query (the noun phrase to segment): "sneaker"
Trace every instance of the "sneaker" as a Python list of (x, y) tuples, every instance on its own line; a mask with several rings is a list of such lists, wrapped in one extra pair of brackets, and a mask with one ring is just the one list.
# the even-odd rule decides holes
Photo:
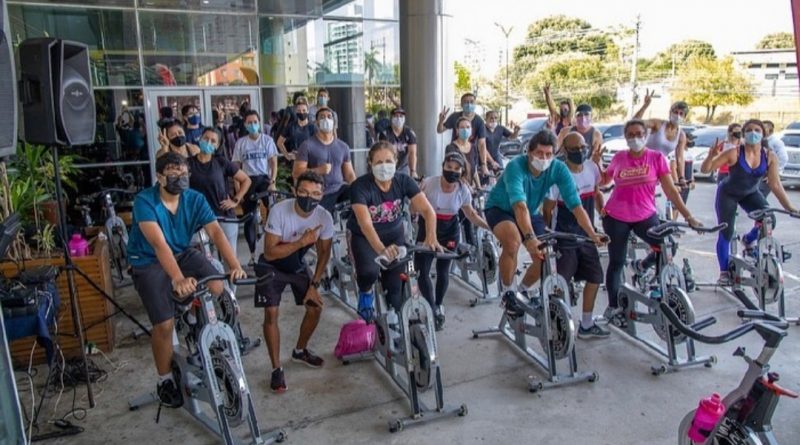
[(284, 372), (282, 368), (279, 368), (272, 371), (271, 380), (270, 386), (272, 391), (276, 393), (282, 393), (287, 390), (287, 386), (285, 382)]
[(605, 338), (609, 337), (610, 333), (608, 330), (602, 328), (596, 324), (593, 324), (590, 328), (586, 329), (581, 325), (579, 327), (577, 336), (581, 339), (601, 338)]
[(312, 368), (319, 368), (324, 365), (324, 361), (321, 357), (317, 356), (307, 349), (304, 349), (300, 352), (293, 351), (292, 356), (292, 361), (299, 363), (303, 363)]
[(521, 304), (517, 298), (516, 293), (512, 291), (506, 291), (502, 297), (502, 303), (505, 309), (507, 316), (512, 319), (515, 319), (524, 315), (524, 310), (521, 306)]
[(434, 316), (435, 331), (442, 331), (445, 321), (444, 307), (440, 305), (436, 308)]
[(157, 385), (157, 394), (161, 405), (171, 408), (180, 408), (183, 404), (183, 397), (180, 390), (172, 379), (170, 379), (162, 382)]
[(717, 281), (717, 285), (720, 286), (725, 286), (725, 287), (733, 285), (733, 281), (729, 271), (722, 271)]
[(643, 276), (646, 272), (648, 268), (644, 267), (643, 260), (639, 259), (632, 262), (631, 266), (635, 274), (639, 276)]
[(359, 293), (358, 307), (357, 312), (367, 323), (371, 323), (374, 319), (374, 298), (372, 293)]
[(604, 324), (608, 324), (615, 315), (621, 312), (621, 308), (608, 306), (605, 310), (602, 316), (594, 317), (595, 324), (599, 323)]

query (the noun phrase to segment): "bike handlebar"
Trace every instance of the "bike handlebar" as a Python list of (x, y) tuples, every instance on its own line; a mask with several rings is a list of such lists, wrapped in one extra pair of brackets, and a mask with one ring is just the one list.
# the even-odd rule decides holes
[(778, 326), (772, 324), (768, 322), (752, 321), (745, 323), (726, 333), (718, 336), (709, 336), (702, 334), (683, 323), (678, 317), (668, 304), (662, 301), (658, 304), (661, 311), (675, 329), (688, 337), (700, 342), (710, 344), (721, 344), (729, 342), (738, 338), (754, 330), (758, 330), (763, 338), (765, 332), (775, 336), (781, 338), (787, 335), (786, 331), (778, 330)]
[(753, 211), (748, 213), (748, 217), (754, 220), (758, 221), (762, 221), (766, 216), (771, 216), (776, 213), (784, 214), (794, 218), (800, 218), (800, 213), (795, 213), (787, 211), (783, 209), (777, 208), (768, 208), (766, 209), (761, 209)]
[(253, 217), (253, 213), (251, 212), (238, 217), (230, 218), (232, 217), (223, 217), (219, 216), (215, 219), (220, 223), (230, 223), (243, 224), (249, 222)]
[(250, 200), (257, 201), (265, 197), (269, 196), (289, 198), (294, 198), (294, 193), (278, 190), (270, 191), (266, 191), (255, 193), (251, 195)]
[(262, 283), (272, 278), (274, 274), (268, 274), (262, 277), (254, 278), (246, 278), (233, 281), (231, 279), (231, 274), (217, 274), (209, 275), (196, 281), (196, 290), (184, 298), (179, 298), (173, 291), (172, 296), (173, 300), (179, 304), (185, 304), (193, 300), (206, 291), (206, 284), (211, 281), (222, 280), (227, 281), (237, 286), (253, 285)]
[(381, 269), (385, 270), (394, 265), (398, 265), (409, 262), (413, 259), (415, 253), (434, 255), (436, 259), (455, 260), (461, 259), (468, 256), (470, 252), (454, 252), (447, 250), (443, 252), (434, 251), (423, 245), (415, 245), (411, 246), (398, 246), (398, 256), (393, 260), (389, 260), (386, 256), (382, 255), (377, 256), (374, 261), (378, 264)]
[(725, 229), (728, 225), (724, 222), (716, 226), (708, 228), (704, 227), (693, 227), (687, 223), (674, 221), (668, 221), (649, 228), (647, 234), (658, 239), (663, 238), (668, 235), (674, 233), (677, 229), (684, 228), (690, 229), (695, 231), (698, 233), (715, 233)]
[[(551, 231), (549, 231), (541, 235), (536, 238), (543, 243), (548, 243), (553, 242), (558, 240), (569, 241), (575, 242), (582, 243), (594, 244), (594, 240), (586, 236), (571, 233)], [(606, 237), (608, 236), (601, 234), (597, 234), (602, 237)]]

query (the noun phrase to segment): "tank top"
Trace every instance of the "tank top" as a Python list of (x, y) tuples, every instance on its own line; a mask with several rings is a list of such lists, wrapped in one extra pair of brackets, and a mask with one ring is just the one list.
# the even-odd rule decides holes
[(761, 151), (760, 162), (756, 168), (752, 168), (748, 165), (745, 154), (745, 148), (742, 144), (739, 148), (738, 159), (736, 163), (729, 168), (729, 174), (720, 185), (726, 193), (736, 196), (744, 197), (754, 192), (758, 191), (758, 187), (762, 179), (766, 176), (768, 167), (768, 159), (766, 150), (762, 147)]
[(595, 132), (595, 128), (592, 126), (590, 126), (586, 134), (582, 133), (578, 130), (576, 126), (569, 127), (571, 132), (577, 132), (583, 136), (585, 143), (590, 153), (593, 147), (593, 139)]
[(658, 130), (657, 132), (651, 133), (646, 142), (646, 147), (660, 152), (666, 156), (668, 156), (675, 151), (680, 140), (680, 129), (674, 141), (669, 141), (666, 136), (665, 130), (668, 122), (664, 122)]

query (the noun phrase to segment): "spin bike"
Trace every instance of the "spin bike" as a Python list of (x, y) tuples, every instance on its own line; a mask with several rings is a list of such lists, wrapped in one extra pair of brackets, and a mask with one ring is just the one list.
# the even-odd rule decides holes
[[(471, 224), (473, 245), (464, 246), (469, 250), (469, 256), (452, 263), (451, 270), (451, 275), (456, 278), (469, 288), (478, 293), (479, 297), (469, 301), (472, 307), (493, 302), (498, 298), (499, 292), (492, 293), (488, 287), (497, 283), (499, 258), (497, 243), (491, 231)], [(473, 204), (477, 212), (482, 213), (489, 190), (477, 190), (473, 195)]]
[[(578, 372), (575, 345), (576, 330), (569, 304), (564, 300), (571, 288), (566, 279), (557, 273), (556, 262), (558, 255), (556, 248), (557, 241), (562, 240), (578, 243), (594, 243), (590, 238), (575, 234), (558, 232), (548, 232), (538, 237), (544, 258), (539, 293), (528, 300), (520, 293), (515, 294), (516, 301), (515, 308), (505, 308), (498, 327), (481, 330), (473, 330), (473, 338), (477, 338), (481, 335), (501, 333), (518, 349), (534, 361), (546, 374), (546, 380), (529, 377), (528, 388), (532, 393), (555, 387), (584, 382), (596, 382), (600, 376), (595, 372)], [(527, 343), (528, 336), (536, 337), (542, 349), (543, 355), (532, 349)], [(568, 359), (569, 372), (558, 371), (557, 360)]]
[[(676, 329), (685, 335), (703, 343), (714, 344), (726, 343), (755, 330), (764, 341), (764, 345), (759, 355), (754, 359), (746, 355), (745, 347), (738, 347), (732, 355), (742, 358), (749, 365), (739, 385), (724, 397), (723, 401), (726, 411), (713, 430), (707, 432), (707, 438), (701, 445), (730, 444), (755, 445), (778, 445), (772, 425), (772, 418), (781, 396), (798, 398), (798, 394), (778, 386), (780, 375), (776, 372), (770, 372), (769, 362), (783, 339), (787, 334), (788, 323), (775, 316), (756, 310), (742, 310), (738, 312), (739, 317), (752, 320), (720, 336), (705, 336), (683, 323), (679, 318), (666, 304), (661, 302), (662, 311)], [(696, 410), (692, 410), (681, 421), (678, 433), (678, 445), (698, 444), (687, 437)]]
[[(194, 418), (218, 437), (225, 445), (244, 444), (266, 444), (286, 440), (286, 433), (280, 429), (267, 433), (262, 433), (259, 428), (251, 395), (240, 356), (236, 337), (231, 327), (217, 317), (213, 297), (207, 287), (208, 282), (214, 280), (230, 280), (230, 275), (219, 274), (205, 277), (197, 281), (197, 290), (185, 300), (172, 296), (178, 306), (175, 321), (176, 331), (173, 337), (174, 349), (172, 369), (174, 379), (184, 396), (183, 408)], [(147, 394), (129, 401), (129, 409), (133, 411), (151, 403), (159, 403), (156, 394)], [(245, 442), (234, 436), (232, 429), (245, 422), (249, 425), (249, 437)], [(191, 324), (185, 321), (184, 314), (196, 307), (197, 321)], [(258, 279), (244, 279), (232, 284), (241, 285), (255, 285)], [(185, 343), (183, 350), (178, 344), (178, 335), (183, 335)], [(203, 404), (210, 406), (213, 417), (209, 416)]]
[[(249, 337), (245, 336), (239, 320), (240, 307), (236, 295), (236, 286), (227, 281), (223, 283), (224, 291), (217, 300), (217, 307), (220, 320), (231, 327), (236, 337), (239, 347), (241, 356), (244, 356), (254, 349), (261, 345), (262, 339), (258, 336), (254, 341)], [(212, 248), (212, 244), (206, 231), (202, 228), (196, 234), (197, 240), (196, 247), (202, 251), (206, 258), (219, 273), (224, 273), (225, 268), (222, 263), (213, 252)], [(253, 213), (237, 218), (217, 217), (217, 221), (221, 223), (232, 223), (243, 224), (253, 218)]]
[[(787, 318), (785, 312), (785, 301), (784, 274), (781, 264), (785, 262), (791, 257), (790, 253), (784, 251), (782, 245), (774, 238), (772, 234), (776, 221), (775, 213), (785, 214), (800, 219), (800, 215), (794, 214), (778, 208), (770, 208), (751, 212), (747, 215), (755, 221), (759, 228), (759, 235), (755, 254), (755, 258), (744, 255), (739, 255), (736, 251), (736, 242), (731, 242), (731, 254), (729, 260), (729, 270), (733, 284), (730, 290), (723, 288), (727, 294), (732, 295), (748, 309), (766, 311), (768, 304), (778, 303), (778, 316), (800, 326), (800, 317)], [(745, 293), (745, 287), (751, 288), (756, 299), (756, 303)]]
[(326, 290), (329, 290), (336, 300), (355, 311), (357, 306), (356, 300), (357, 296), (357, 288), (353, 274), (352, 259), (348, 253), (349, 239), (350, 235), (346, 228), (351, 209), (350, 201), (335, 204), (332, 216), (334, 225), (336, 229), (332, 246), (332, 252), (327, 277), (324, 282)]
[[(652, 247), (656, 255), (655, 273), (648, 277), (642, 277), (635, 274), (632, 280), (638, 287), (624, 282), (618, 293), (619, 309), (608, 325), (626, 335), (659, 356), (666, 363), (656, 366), (651, 366), (651, 373), (655, 376), (702, 364), (710, 369), (716, 362), (716, 356), (700, 357), (696, 356), (693, 340), (675, 330), (663, 313), (660, 303), (664, 303), (678, 314), (681, 321), (696, 330), (700, 330), (717, 322), (712, 315), (696, 322), (694, 307), (685, 290), (685, 279), (681, 269), (673, 261), (673, 244), (672, 238), (685, 228), (701, 233), (715, 233), (727, 227), (725, 223), (712, 228), (692, 227), (685, 223), (669, 221), (650, 228), (647, 233), (653, 238), (660, 240), (660, 245)], [(639, 335), (636, 323), (649, 324), (661, 340), (666, 343), (666, 348)], [(676, 347), (681, 344), (686, 344), (686, 359), (680, 358)]]
[(103, 227), (108, 240), (112, 276), (115, 287), (122, 287), (127, 284), (125, 274), (128, 268), (127, 257), (128, 230), (123, 220), (117, 215), (112, 194), (117, 193), (129, 196), (135, 194), (127, 189), (107, 189), (79, 198), (76, 208), (80, 211), (84, 225), (88, 228), (94, 224), (91, 214), (90, 204), (101, 197), (104, 220)]
[[(395, 419), (389, 422), (389, 431), (393, 433), (414, 425), (455, 416), (464, 417), (468, 412), (466, 404), (456, 408), (445, 406), (438, 348), (434, 326), (434, 314), (429, 304), (419, 291), (416, 284), (416, 272), (413, 268), (414, 253), (434, 255), (438, 259), (458, 259), (461, 255), (449, 252), (440, 253), (421, 246), (399, 246), (399, 256), (392, 262), (380, 255), (374, 260), (384, 270), (404, 265), (406, 272), (401, 275), (403, 304), (399, 312), (388, 306), (379, 280), (376, 286), (376, 325), (378, 337), (374, 351), (343, 357), (343, 364), (373, 358), (381, 365), (410, 401), (411, 414), (407, 417)], [(430, 408), (421, 400), (421, 394), (433, 389), (436, 407)]]

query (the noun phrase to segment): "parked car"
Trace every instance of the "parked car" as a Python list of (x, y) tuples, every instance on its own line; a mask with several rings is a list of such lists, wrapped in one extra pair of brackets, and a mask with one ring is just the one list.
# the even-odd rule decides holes
[(613, 139), (607, 142), (604, 140), (603, 146), (606, 150), (603, 155), (602, 159), (604, 166), (608, 165), (616, 154), (621, 151), (628, 150), (627, 142), (625, 138), (616, 138), (618, 139)]
[(786, 126), (784, 130), (800, 130), (800, 121), (795, 121)]
[(523, 149), (534, 135), (543, 129), (547, 121), (547, 118), (535, 118), (531, 119), (527, 119), (520, 124), (520, 131), (517, 140), (508, 140), (501, 143), (498, 149), (503, 156), (508, 157), (512, 157), (522, 153)]
[(785, 145), (788, 157), (788, 161), (781, 175), (781, 181), (784, 187), (795, 187), (800, 186), (800, 129), (796, 130), (787, 130), (782, 133), (781, 139)]
[(624, 138), (624, 123), (604, 123), (602, 124), (595, 124), (594, 126), (602, 135), (604, 142), (610, 141), (616, 139)]
[(694, 140), (694, 146), (687, 151), (693, 157), (693, 174), (696, 179), (707, 179), (715, 183), (719, 172), (703, 173), (699, 170), (708, 155), (710, 147), (717, 141), (724, 141), (727, 137), (727, 126), (708, 126), (697, 130), (693, 132)]

